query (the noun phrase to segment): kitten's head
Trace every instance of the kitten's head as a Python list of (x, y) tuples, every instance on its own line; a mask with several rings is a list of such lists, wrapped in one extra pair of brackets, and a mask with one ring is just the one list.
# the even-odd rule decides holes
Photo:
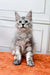
[(30, 11), (27, 15), (26, 17), (20, 17), (16, 11), (15, 13), (16, 23), (16, 27), (20, 30), (18, 31), (27, 31), (31, 29), (32, 27), (32, 22), (31, 24), (32, 20), (32, 12)]

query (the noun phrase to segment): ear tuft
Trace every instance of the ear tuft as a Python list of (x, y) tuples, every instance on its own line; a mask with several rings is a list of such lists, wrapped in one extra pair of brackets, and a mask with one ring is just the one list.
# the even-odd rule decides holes
[(27, 18), (31, 21), (32, 21), (32, 11), (29, 11), (29, 12), (26, 17)]
[(19, 14), (15, 11), (15, 17), (16, 21), (20, 18)]

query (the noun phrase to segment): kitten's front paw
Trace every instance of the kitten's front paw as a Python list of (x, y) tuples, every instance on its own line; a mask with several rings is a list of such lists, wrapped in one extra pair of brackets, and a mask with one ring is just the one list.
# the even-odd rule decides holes
[(16, 59), (13, 61), (14, 66), (15, 65), (20, 65), (21, 63), (21, 61)]
[(32, 67), (33, 65), (34, 67), (34, 62), (32, 60), (28, 60), (27, 63), (27, 65)]

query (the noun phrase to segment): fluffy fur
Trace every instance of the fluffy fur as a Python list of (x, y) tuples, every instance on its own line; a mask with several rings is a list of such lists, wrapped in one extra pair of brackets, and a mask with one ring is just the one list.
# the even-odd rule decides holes
[(17, 12), (15, 12), (16, 24), (16, 31), (13, 41), (12, 39), (11, 49), (13, 56), (14, 54), (14, 59), (13, 64), (17, 65), (21, 64), (21, 60), (22, 56), (25, 56), (26, 57), (26, 61), (28, 66), (34, 66), (34, 63), (32, 59), (33, 53), (33, 44), (34, 44), (32, 36), (32, 12), (30, 11), (26, 17), (20, 17)]

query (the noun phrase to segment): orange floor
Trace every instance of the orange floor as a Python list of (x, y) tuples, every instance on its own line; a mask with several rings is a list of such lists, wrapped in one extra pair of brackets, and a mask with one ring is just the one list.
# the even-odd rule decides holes
[(0, 52), (0, 75), (50, 75), (50, 55), (49, 55), (35, 54), (34, 57), (34, 59), (33, 59), (35, 63), (35, 66), (33, 67), (29, 67), (26, 65), (26, 61), (24, 57), (22, 60), (22, 61), (21, 65), (18, 65), (16, 66), (12, 64), (13, 59), (13, 55), (12, 57), (11, 53), (5, 52)]

